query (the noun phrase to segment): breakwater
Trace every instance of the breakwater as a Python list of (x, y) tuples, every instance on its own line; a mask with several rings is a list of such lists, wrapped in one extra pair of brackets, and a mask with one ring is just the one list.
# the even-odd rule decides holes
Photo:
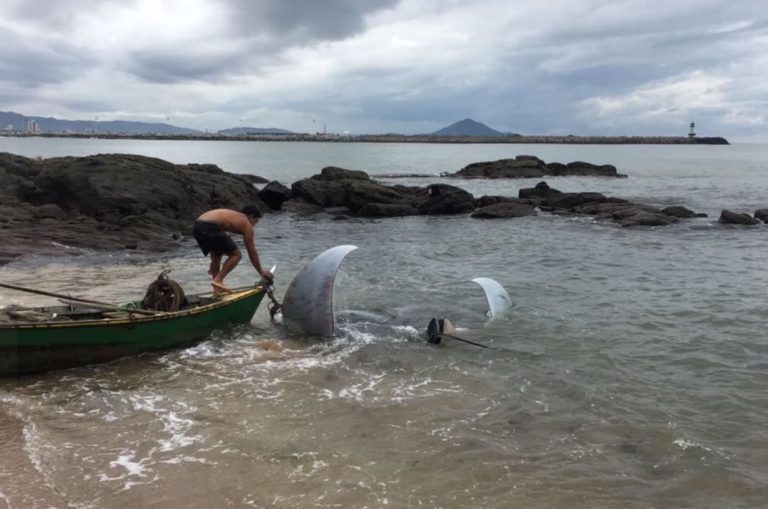
[(356, 142), (375, 143), (419, 143), (454, 144), (600, 144), (605, 145), (628, 144), (700, 145), (730, 145), (725, 137), (652, 136), (588, 136), (516, 135), (494, 136), (447, 136), (390, 134), (376, 135), (311, 134), (305, 133), (281, 134), (247, 134), (243, 135), (197, 134), (178, 135), (174, 134), (133, 134), (111, 133), (5, 133), (4, 136), (26, 137), (98, 139), (180, 140), (213, 141), (280, 141), (352, 143)]

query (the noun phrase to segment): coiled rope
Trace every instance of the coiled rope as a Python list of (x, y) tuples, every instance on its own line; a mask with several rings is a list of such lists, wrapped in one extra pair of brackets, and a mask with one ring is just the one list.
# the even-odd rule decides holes
[(261, 284), (263, 284), (266, 290), (267, 295), (271, 301), (268, 307), (270, 318), (273, 322), (276, 314), (282, 310), (282, 305), (275, 297), (273, 291), (273, 284), (270, 282), (265, 282)]
[(180, 285), (167, 277), (170, 270), (163, 270), (157, 279), (150, 284), (142, 301), (142, 308), (156, 311), (173, 312), (178, 311), (185, 302), (186, 298)]

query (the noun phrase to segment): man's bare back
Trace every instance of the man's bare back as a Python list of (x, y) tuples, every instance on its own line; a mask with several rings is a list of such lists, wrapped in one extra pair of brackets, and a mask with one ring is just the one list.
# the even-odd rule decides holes
[(204, 213), (198, 217), (198, 220), (218, 223), (225, 231), (245, 235), (245, 232), (252, 229), (252, 225), (245, 214), (229, 209), (214, 209)]
[[(240, 251), (224, 232), (234, 233), (242, 235), (248, 256), (256, 271), (266, 280), (271, 281), (273, 277), (272, 272), (262, 269), (254, 241), (254, 233), (253, 229), (261, 214), (256, 206), (247, 206), (240, 212), (228, 209), (216, 209), (208, 211), (199, 216), (195, 224), (196, 229), (200, 225), (200, 231), (196, 230), (195, 237), (204, 254), (211, 253), (211, 262), (209, 270), (215, 292), (227, 292), (231, 291), (224, 285), (224, 278), (238, 263), (242, 256)], [(217, 232), (209, 233), (210, 223), (216, 223), (214, 228), (220, 228)], [(225, 263), (221, 265), (223, 255), (227, 257)]]

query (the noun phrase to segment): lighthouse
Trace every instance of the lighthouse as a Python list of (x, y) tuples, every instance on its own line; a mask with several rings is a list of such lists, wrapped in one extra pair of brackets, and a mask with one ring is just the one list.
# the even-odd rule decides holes
[(690, 124), (690, 129), (688, 135), (689, 138), (691, 139), (695, 137), (696, 136), (695, 129), (695, 124), (696, 123), (692, 122)]

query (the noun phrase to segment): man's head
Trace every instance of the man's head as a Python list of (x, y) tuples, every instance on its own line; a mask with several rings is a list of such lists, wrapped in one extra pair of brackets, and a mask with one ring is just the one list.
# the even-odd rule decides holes
[(247, 205), (240, 211), (248, 217), (251, 224), (255, 224), (262, 216), (261, 210), (257, 206), (253, 205)]

